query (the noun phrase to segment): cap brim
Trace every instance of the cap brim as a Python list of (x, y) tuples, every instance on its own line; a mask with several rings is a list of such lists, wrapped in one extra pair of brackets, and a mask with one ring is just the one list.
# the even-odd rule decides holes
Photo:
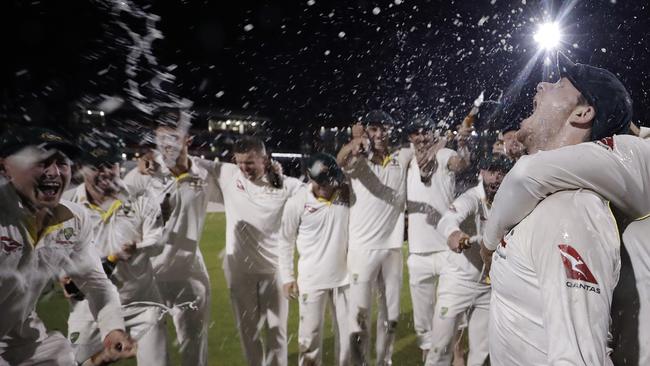
[(572, 61), (564, 54), (561, 52), (557, 52), (557, 65), (561, 76), (568, 76), (572, 77), (575, 72), (577, 65)]

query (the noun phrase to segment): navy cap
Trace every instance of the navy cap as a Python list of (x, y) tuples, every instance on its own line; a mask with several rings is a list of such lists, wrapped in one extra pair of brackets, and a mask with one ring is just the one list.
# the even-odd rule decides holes
[(633, 113), (632, 100), (626, 88), (616, 76), (607, 70), (584, 64), (574, 63), (565, 55), (558, 52), (557, 59), (560, 75), (569, 79), (576, 89), (582, 94), (589, 104), (595, 108), (596, 115), (591, 128), (591, 140), (598, 140), (616, 134), (627, 134)]
[(320, 184), (339, 184), (343, 182), (344, 178), (343, 172), (338, 165), (335, 158), (331, 155), (324, 153), (317, 153), (310, 156), (307, 163), (307, 171), (309, 178)]
[(494, 154), (490, 152), (483, 157), (479, 162), (480, 169), (491, 171), (501, 171), (506, 173), (513, 167), (514, 161), (508, 157), (502, 154)]
[(362, 118), (360, 122), (364, 125), (368, 126), (369, 125), (379, 125), (392, 127), (396, 124), (394, 119), (386, 112), (382, 110), (371, 110)]
[(90, 135), (87, 135), (80, 138), (80, 147), (82, 148), (83, 152), (81, 159), (84, 164), (99, 165), (104, 163), (113, 164), (120, 162), (122, 160), (119, 146), (121, 146), (119, 139), (114, 136), (105, 134), (94, 134)]
[(406, 126), (406, 130), (407, 134), (411, 134), (423, 130), (431, 131), (435, 128), (435, 123), (430, 117), (426, 116), (416, 116), (410, 120), (408, 125)]
[(81, 151), (77, 145), (72, 142), (63, 135), (57, 132), (48, 129), (37, 127), (21, 127), (6, 132), (0, 138), (0, 157), (6, 157), (11, 155), (28, 146), (34, 146), (46, 149), (55, 149), (61, 151), (70, 159), (74, 159), (80, 155)]

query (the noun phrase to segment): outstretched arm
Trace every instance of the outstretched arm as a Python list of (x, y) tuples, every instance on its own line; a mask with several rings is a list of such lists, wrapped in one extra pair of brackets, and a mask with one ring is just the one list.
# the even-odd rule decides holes
[(591, 142), (538, 153), (534, 155), (522, 157), (504, 179), (494, 201), (484, 234), (484, 244), (487, 250), (495, 250), (503, 235), (529, 214), (542, 199), (556, 191), (578, 189), (589, 189), (609, 200), (624, 213), (634, 219), (650, 212), (650, 186), (643, 182), (648, 180), (648, 167), (646, 162), (650, 161), (650, 144), (634, 136), (615, 136), (613, 139), (601, 142)]

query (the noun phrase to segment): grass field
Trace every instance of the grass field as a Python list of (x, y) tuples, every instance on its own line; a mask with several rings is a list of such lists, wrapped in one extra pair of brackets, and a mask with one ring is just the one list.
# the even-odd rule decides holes
[[(210, 213), (207, 217), (201, 246), (210, 275), (212, 290), (212, 303), (210, 332), (209, 337), (209, 365), (245, 365), (229, 301), (229, 293), (227, 289), (219, 255), (225, 247), (225, 217), (223, 213)], [(393, 360), (394, 365), (398, 366), (415, 365), (421, 364), (420, 360), (421, 354), (417, 346), (413, 327), (411, 302), (408, 287), (408, 278), (406, 268), (401, 297), (401, 314)], [(40, 301), (37, 311), (50, 330), (58, 330), (67, 335), (66, 322), (68, 314), (68, 307), (67, 302), (59, 292)], [(298, 305), (296, 301), (292, 301), (290, 309), (288, 329), (289, 347), (289, 365), (296, 365), (298, 356), (297, 338), (298, 322)], [(327, 326), (328, 332), (325, 340), (324, 365), (334, 365), (333, 356), (333, 335), (331, 328)], [(171, 343), (170, 349), (172, 365), (179, 365), (179, 359), (175, 342)], [(121, 365), (135, 365), (135, 361), (121, 362)], [(139, 365), (143, 366), (156, 366), (154, 365)]]

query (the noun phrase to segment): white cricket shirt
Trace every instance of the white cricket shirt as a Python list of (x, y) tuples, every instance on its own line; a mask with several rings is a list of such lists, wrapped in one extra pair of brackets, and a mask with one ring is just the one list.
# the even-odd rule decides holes
[(226, 216), (226, 259), (230, 269), (249, 273), (272, 274), (277, 273), (278, 267), (278, 256), (279, 234), (283, 208), (288, 198), (297, 192), (302, 183), (294, 178), (283, 176), (283, 186), (279, 189), (272, 186), (265, 177), (261, 178), (254, 182), (247, 179), (236, 165), (228, 163), (213, 163), (215, 176), (223, 195), (224, 205)]
[(195, 157), (189, 156), (190, 166), (188, 172), (176, 177), (163, 165), (159, 174), (152, 176), (140, 174), (137, 169), (133, 169), (125, 176), (124, 181), (130, 191), (136, 194), (144, 190), (149, 191), (159, 205), (167, 198), (171, 209), (171, 215), (165, 223), (163, 235), (164, 247), (162, 253), (152, 259), (155, 273), (159, 280), (168, 281), (179, 281), (184, 280), (188, 273), (200, 274), (205, 272), (205, 266), (199, 244), (205, 220), (207, 205), (211, 198), (219, 195), (215, 192), (218, 188), (212, 174), (206, 167), (211, 167), (212, 162)]
[[(450, 206), (439, 222), (438, 229), (446, 239), (454, 232), (460, 229), (461, 224), (468, 219), (473, 220), (475, 232), (466, 233), (471, 236), (476, 235), (482, 235), (485, 222), (490, 214), (490, 209), (487, 202), (482, 180), (477, 186), (471, 188), (456, 199)], [(461, 253), (450, 253), (449, 260), (449, 265), (444, 268), (442, 272), (451, 274), (455, 278), (464, 281), (469, 285), (482, 288), (490, 286), (484, 282), (487, 273), (482, 273), (483, 266), (483, 262), (480, 256), (480, 246), (474, 243), (472, 246)]]
[(163, 246), (162, 238), (163, 230), (163, 224), (159, 204), (145, 193), (135, 196), (131, 195), (125, 190), (119, 194), (118, 198), (107, 204), (105, 209), (92, 205), (88, 200), (85, 183), (74, 189), (72, 201), (85, 207), (91, 219), (95, 244), (101, 257), (104, 258), (122, 251), (122, 245), (131, 242), (136, 242), (136, 252), (129, 261), (118, 261), (112, 277), (117, 284), (122, 304), (126, 304), (136, 301), (149, 301), (160, 302), (160, 297), (154, 282), (154, 273), (150, 258), (161, 253)]
[(294, 281), (294, 247), (297, 247), (299, 257), (298, 262), (298, 284), (300, 291), (307, 291), (336, 288), (348, 284), (347, 267), (347, 258), (349, 207), (349, 201), (341, 191), (336, 192), (334, 197), (329, 201), (315, 197), (312, 191), (312, 186), (308, 185), (300, 189), (298, 193), (287, 201), (283, 211), (279, 259), (279, 266), (282, 283), (288, 283)]
[(21, 326), (35, 308), (39, 297), (50, 281), (56, 281), (68, 274), (84, 294), (91, 306), (92, 313), (100, 328), (102, 339), (112, 330), (119, 329), (124, 330), (124, 322), (118, 293), (115, 287), (107, 278), (102, 268), (99, 256), (92, 241), (92, 223), (83, 208), (71, 202), (63, 201), (55, 208), (49, 224), (38, 238), (31, 228), (29, 222), (31, 215), (23, 205), (11, 184), (3, 184), (0, 189), (0, 268), (0, 340), (10, 332), (13, 336), (24, 337)]
[(437, 169), (432, 175), (430, 183), (425, 184), (421, 180), (420, 170), (415, 158), (412, 159), (408, 170), (407, 183), (408, 242), (410, 253), (428, 253), (448, 250), (445, 238), (436, 228), (442, 215), (453, 201), (455, 186), (455, 174), (448, 167), (449, 158), (458, 155), (454, 150), (443, 148), (436, 153)]
[(362, 157), (353, 162), (351, 166), (344, 170), (351, 181), (351, 200), (349, 234), (349, 244), (351, 248), (368, 249), (388, 249), (401, 248), (404, 240), (404, 215), (406, 199), (406, 183), (407, 169), (414, 153), (409, 149), (400, 149), (387, 157), (383, 164), (376, 164), (367, 159)]
[(528, 156), (523, 156), (506, 176), (495, 198), (490, 219), (486, 225), (484, 243), (488, 249), (494, 250), (505, 233), (529, 214), (540, 201), (550, 194), (558, 191), (584, 188), (598, 193), (632, 218), (638, 218), (650, 214), (650, 141), (628, 135), (619, 135), (594, 142), (589, 142), (541, 152)]

